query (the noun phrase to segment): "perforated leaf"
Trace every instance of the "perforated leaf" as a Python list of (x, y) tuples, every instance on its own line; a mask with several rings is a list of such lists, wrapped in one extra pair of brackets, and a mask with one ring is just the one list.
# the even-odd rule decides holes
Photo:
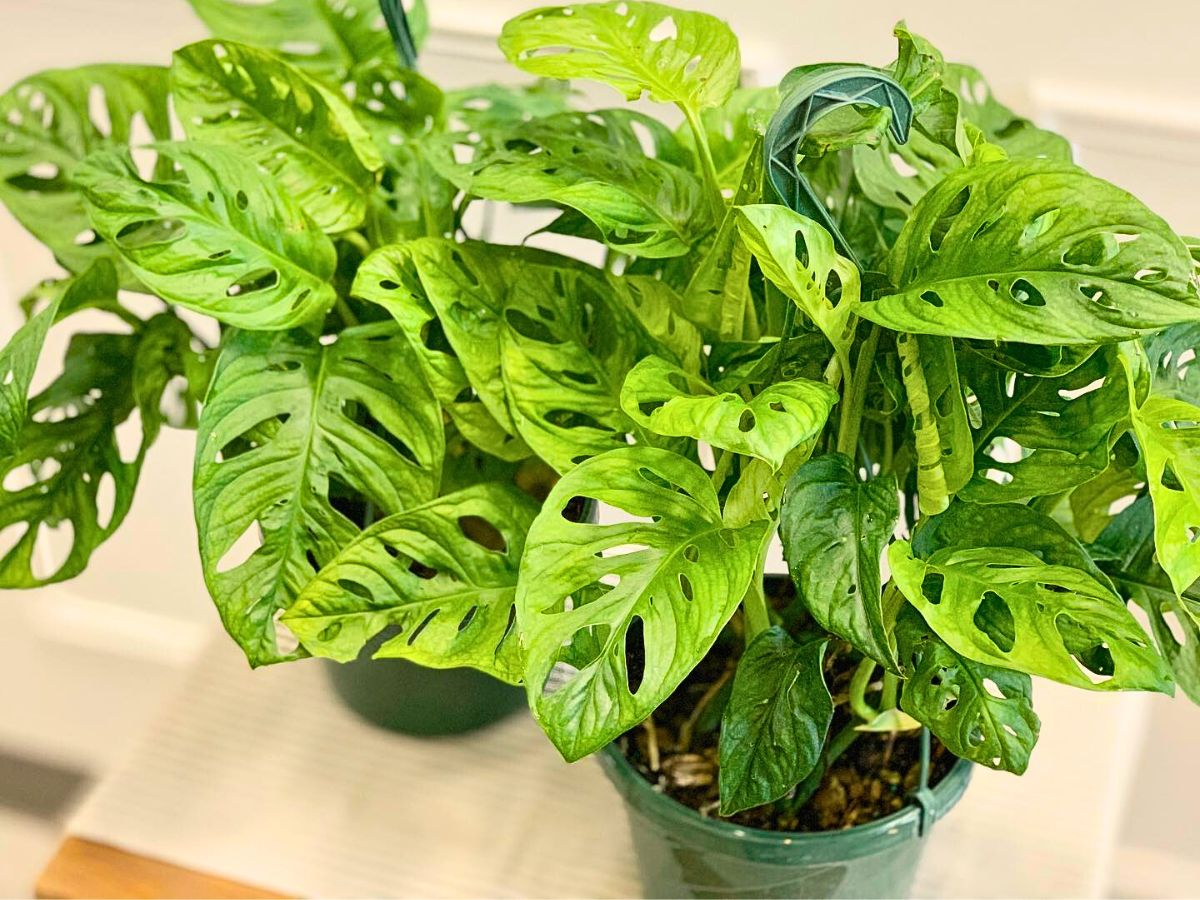
[(1068, 374), (1053, 379), (1014, 373), (969, 356), (962, 357), (964, 389), (977, 399), (980, 426), (975, 432), (975, 474), (962, 492), (963, 498), (982, 503), (997, 503), (1057, 493), (1080, 485), (1102, 472), (1108, 466), (1110, 439), (1118, 422), (1127, 415), (1128, 407), (1124, 379), (1111, 351), (1100, 352)]
[[(188, 0), (214, 37), (265, 47), (282, 55), (295, 64), (332, 77), (340, 76), (357, 64), (370, 60), (395, 58), (397, 53), (377, 0)], [(429, 30), (424, 0), (405, 1), (410, 29), (419, 47)]]
[(832, 343), (846, 372), (851, 371), (848, 353), (853, 340), (855, 311), (859, 308), (860, 280), (856, 266), (836, 252), (832, 237), (817, 223), (783, 206), (770, 204), (739, 206), (737, 224), (743, 240), (757, 261), (765, 277), (795, 302)]
[[(527, 654), (525, 680), (530, 702), (541, 725), (567, 760), (578, 759), (604, 745), (654, 711), (704, 656), (746, 592), (770, 525), (760, 520), (735, 530), (724, 526), (716, 494), (705, 470), (673, 453), (646, 447), (626, 447), (592, 458), (564, 476), (552, 492), (530, 531), (518, 589), (518, 620)], [(574, 496), (588, 497), (613, 506), (636, 519), (609, 525), (573, 523), (563, 518), (562, 511)], [(640, 672), (631, 671), (630, 660), (644, 659)], [(570, 643), (591, 651), (571, 653)], [(552, 674), (560, 660), (571, 660)]]
[(346, 662), (355, 659), (370, 640), (387, 628), (391, 635), (373, 655), (377, 658), (404, 658), (435, 668), (470, 666), (515, 684), (523, 673), (514, 609), (519, 564), (527, 531), (538, 510), (536, 502), (515, 488), (494, 483), (477, 485), (382, 520), (354, 539), (317, 575), (282, 618), (310, 653)]
[(984, 163), (949, 175), (922, 199), (903, 229), (889, 258), (889, 277), (898, 290), (860, 306), (860, 315), (895, 330), (962, 337), (1046, 344), (1082, 344), (1125, 340), (1168, 325), (1200, 318), (1200, 304), (1191, 285), (1191, 261), (1186, 248), (1164, 222), (1127, 193), (1068, 164), (1040, 158)]
[(633, 316), (649, 336), (668, 350), (676, 363), (689, 372), (698, 372), (703, 358), (703, 341), (699, 330), (685, 314), (685, 302), (669, 284), (652, 276), (631, 274), (610, 277), (609, 282), (617, 299)]
[(339, 232), (355, 228), (363, 221), (375, 183), (374, 173), (383, 164), (371, 138), (355, 118), (346, 100), (267, 51), (227, 41), (212, 40), (186, 46), (174, 53), (170, 80), (176, 109), (189, 139), (231, 147), (266, 170), (324, 232)]
[(167, 97), (167, 69), (158, 67), (123, 65), (97, 65), (49, 71), (24, 79), (0, 97), (0, 200), (33, 235), (47, 245), (65, 268), (78, 274), (99, 258), (118, 259), (111, 246), (94, 234), (79, 190), (72, 180), (78, 165), (93, 151), (170, 137)]
[(823, 664), (826, 640), (813, 640), (797, 643), (781, 628), (775, 627), (759, 633), (748, 646), (738, 664), (730, 697), (722, 716), (719, 750), (720, 812), (725, 816), (776, 800), (805, 778), (817, 765), (833, 713), (833, 703), (824, 681)]
[(283, 329), (305, 322), (324, 312), (334, 302), (334, 291), (329, 282), (337, 262), (334, 249), (293, 197), (235, 150), (207, 145), (185, 143), (154, 145), (154, 150), (180, 168), (168, 180), (144, 179), (127, 153), (109, 152), (92, 155), (77, 173), (95, 230), (116, 247), (134, 274), (160, 297), (234, 326), (259, 329)]
[(398, 327), (387, 322), (346, 329), (332, 343), (319, 341), (303, 332), (236, 332), (222, 351), (199, 425), (194, 480), (195, 509), (205, 580), (228, 630), (254, 666), (295, 657), (276, 644), (275, 613), (288, 607), (319, 569), (357, 535), (368, 503), (377, 515), (386, 516), (426, 502), (436, 494), (444, 448), (441, 414)]
[[(444, 138), (441, 145), (469, 158), (457, 163), (449, 152), (431, 160), (438, 171), (461, 190), (486, 199), (518, 203), (553, 202), (577, 211), (590, 222), (608, 245), (631, 255), (658, 258), (684, 255), (713, 224), (710, 207), (698, 178), (678, 163), (680, 153), (669, 130), (654, 120), (627, 110), (605, 110), (593, 113), (564, 113), (492, 130), (453, 133)], [(645, 132), (654, 143), (655, 156), (645, 155), (637, 130)]]
[(927, 727), (957, 756), (1017, 774), (1024, 772), (1041, 726), (1032, 706), (1032, 687), (1029, 675), (974, 661), (955, 652), (930, 629), (917, 611), (906, 605), (898, 619), (895, 632), (906, 674), (900, 701), (901, 708)]
[[(1167, 667), (1120, 598), (1090, 575), (1073, 567), (1046, 564), (1028, 550), (985, 548), (935, 551), (926, 561), (914, 558), (907, 541), (896, 541), (889, 546), (889, 561), (895, 583), (939, 637), (960, 654), (972, 660), (1044, 677), (1092, 690), (1147, 690), (1171, 693), (1172, 683)], [(1103, 665), (1097, 664), (1097, 648), (1101, 649)]]
[(956, 153), (914, 130), (906, 143), (898, 144), (885, 133), (878, 146), (855, 145), (852, 156), (855, 175), (864, 195), (875, 204), (885, 208), (897, 210), (907, 215), (926, 193), (952, 172), (962, 167), (963, 163)]
[(534, 9), (506, 22), (498, 42), (511, 63), (536, 75), (566, 79), (585, 78), (608, 84), (633, 101), (646, 92), (656, 101), (676, 103), (694, 110), (719, 106), (729, 99), (740, 78), (740, 57), (737, 39), (725, 23), (715, 17), (655, 3), (628, 0), (624, 2), (589, 3)]
[(690, 437), (739, 454), (759, 458), (779, 470), (790, 452), (822, 431), (838, 394), (826, 384), (804, 380), (787, 381), (770, 385), (749, 400), (734, 392), (719, 393), (704, 380), (658, 357), (650, 356), (638, 363), (627, 375), (621, 393), (621, 405), (628, 416), (649, 431), (663, 436)]
[(899, 515), (897, 485), (893, 476), (860, 482), (847, 456), (834, 453), (813, 459), (801, 466), (788, 482), (780, 509), (780, 531), (784, 555), (800, 599), (821, 627), (848, 641), (859, 650), (895, 672), (897, 668), (894, 647), (882, 605), (880, 564), (884, 550), (894, 531)]
[(980, 128), (987, 140), (1003, 148), (1011, 158), (1034, 157), (1070, 161), (1072, 155), (1069, 141), (1054, 132), (1039, 128), (1029, 120), (1019, 116), (996, 98), (983, 76), (977, 69), (964, 64), (948, 63), (943, 70), (943, 81), (946, 87), (958, 96), (960, 114), (967, 121)]

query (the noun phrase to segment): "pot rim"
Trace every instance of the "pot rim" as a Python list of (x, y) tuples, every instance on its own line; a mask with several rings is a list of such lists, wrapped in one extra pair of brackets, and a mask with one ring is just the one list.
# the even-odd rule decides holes
[[(815, 848), (871, 835), (898, 838), (905, 831), (917, 836), (920, 832), (921, 809), (917, 804), (910, 802), (899, 810), (876, 820), (836, 831), (798, 832), (777, 831), (739, 825), (705, 816), (667, 794), (657, 790), (637, 771), (614, 741), (603, 748), (601, 761), (611, 772), (619, 790), (629, 800), (629, 793), (636, 793), (657, 804), (660, 813), (683, 826), (706, 832), (717, 838), (735, 840), (772, 848)], [(967, 788), (974, 763), (961, 757), (931, 790), (939, 801), (929, 824), (944, 816), (959, 800)]]

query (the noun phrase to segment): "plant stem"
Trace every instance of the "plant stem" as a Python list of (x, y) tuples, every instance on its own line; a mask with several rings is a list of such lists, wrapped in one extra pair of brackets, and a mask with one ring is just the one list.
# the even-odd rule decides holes
[(882, 690), (880, 705), (881, 711), (895, 709), (898, 701), (899, 680), (898, 676), (889, 671), (885, 670), (883, 675)]
[(367, 238), (357, 231), (348, 231), (342, 235), (342, 239), (356, 248), (365, 257), (369, 256), (372, 251), (371, 245)]
[(360, 324), (358, 318), (350, 308), (344, 297), (339, 296), (336, 301), (336, 307), (340, 316), (343, 320), (344, 327), (352, 327)]
[(852, 678), (849, 690), (849, 704), (854, 715), (863, 720), (868, 722), (874, 719), (878, 713), (866, 700), (865, 696), (877, 664), (868, 657), (861, 661)]
[(880, 334), (880, 327), (873, 322), (860, 349), (853, 374), (847, 377), (843, 399), (837, 444), (837, 451), (854, 459), (859, 435), (871, 369), (878, 345)]
[(693, 135), (703, 177), (708, 187), (715, 219), (719, 224), (725, 213), (725, 202), (720, 187), (715, 165), (704, 129), (697, 111), (683, 104), (678, 105), (683, 113)]
[(764, 541), (760, 552), (751, 584), (743, 600), (743, 606), (746, 629), (744, 638), (745, 646), (749, 646), (757, 635), (771, 627), (770, 615), (765, 596), (764, 583), (765, 557), (769, 547), (769, 541)]
[(696, 725), (708, 706), (734, 674), (735, 667), (731, 664), (707, 689), (697, 702), (687, 718), (679, 729), (677, 750), (684, 752), (689, 751), (694, 730)]
[(797, 786), (795, 795), (787, 804), (789, 811), (793, 813), (803, 807), (818, 789), (825, 774), (837, 760), (858, 738), (862, 733), (857, 730), (853, 721), (852, 721), (827, 742), (820, 761), (811, 773)]

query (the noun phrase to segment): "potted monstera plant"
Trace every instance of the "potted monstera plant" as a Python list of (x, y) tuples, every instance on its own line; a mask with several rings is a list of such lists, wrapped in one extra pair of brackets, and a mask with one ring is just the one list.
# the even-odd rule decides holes
[[(469, 667), (524, 687), (535, 717), (567, 760), (598, 752), (628, 804), (647, 891), (654, 895), (856, 896), (904, 894), (928, 826), (962, 795), (972, 762), (1021, 773), (1037, 738), (1032, 675), (1094, 690), (1200, 691), (1200, 482), (1194, 354), (1200, 333), (1195, 248), (1132, 196), (1072, 165), (1069, 145), (998, 103), (981, 77), (901, 26), (892, 65), (802, 65), (775, 87), (741, 88), (738, 41), (719, 18), (637, 1), (532, 10), (505, 25), (499, 46), (538, 85), (444, 94), (412, 70), (414, 42), (395, 3), (322, 3), (192, 0), (216, 38), (179, 51), (170, 70), (104, 66), (35, 76), (4, 95), (0, 195), (70, 274), (30, 295), (31, 317), (0, 357), (0, 452), (5, 460), (0, 526), (17, 536), (0, 561), (5, 586), (30, 586), (75, 575), (126, 514), (143, 456), (162, 424), (197, 421), (196, 515), (206, 579), (227, 628), (255, 665), (314, 655), (348, 662), (366, 652), (438, 668)], [(466, 213), (477, 202), (529, 205), (547, 214), (542, 231), (581, 248), (575, 255), (485, 240)], [(76, 336), (59, 380), (28, 397), (37, 352), (54, 322), (87, 308), (113, 315), (117, 332)], [(576, 110), (560, 82), (578, 77), (676, 107), (678, 127), (630, 108)], [(75, 536), (64, 563), (37, 573), (34, 542), (62, 522)], [(122, 456), (113, 429), (133, 417), (143, 429), (135, 454)], [(219, 344), (199, 343), (185, 310), (221, 323)], [(130, 311), (126, 290), (162, 299), (153, 317)], [(541, 508), (514, 481), (555, 482)], [(767, 572), (776, 534), (791, 578)], [(171, 134), (169, 96), (185, 133)], [(98, 89), (106, 121), (89, 112)], [(157, 141), (126, 149), (146, 129)]]

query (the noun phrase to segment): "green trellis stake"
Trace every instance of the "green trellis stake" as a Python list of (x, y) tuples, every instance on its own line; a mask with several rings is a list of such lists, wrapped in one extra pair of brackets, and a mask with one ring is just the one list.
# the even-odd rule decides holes
[(381, 10), (402, 64), (406, 68), (415, 70), (417, 65), (417, 50), (408, 21), (407, 15), (402, 4), (402, 0), (379, 0)]

